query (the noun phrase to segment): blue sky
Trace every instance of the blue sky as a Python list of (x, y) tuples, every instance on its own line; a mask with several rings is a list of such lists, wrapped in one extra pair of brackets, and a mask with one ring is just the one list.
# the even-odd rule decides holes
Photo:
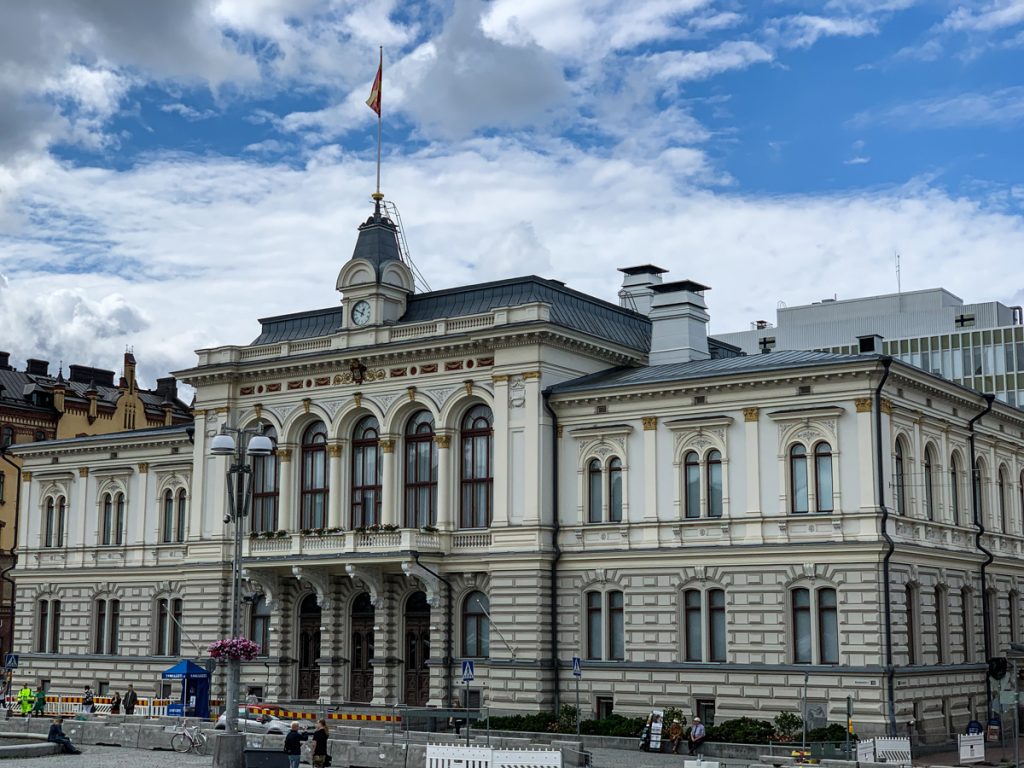
[(722, 0), (508, 0), (404, 3), (313, 0), (35, 1), (0, 6), (0, 144), (0, 338), (19, 364), (28, 356), (115, 367), (126, 345), (133, 347), (147, 379), (192, 364), (194, 348), (249, 342), (258, 332), (256, 317), (334, 305), (336, 272), (349, 255), (374, 182), (376, 116), (364, 105), (376, 68), (378, 45), (385, 46), (383, 191), (401, 209), (412, 256), (434, 288), (536, 272), (614, 301), (620, 266), (651, 262), (711, 286), (712, 331), (740, 330), (787, 304), (895, 290), (894, 252), (900, 252), (904, 290), (942, 285), (968, 301), (1024, 302), (1024, 185), (1020, 147), (1024, 129), (1024, 0), (774, 0), (757, 4)]

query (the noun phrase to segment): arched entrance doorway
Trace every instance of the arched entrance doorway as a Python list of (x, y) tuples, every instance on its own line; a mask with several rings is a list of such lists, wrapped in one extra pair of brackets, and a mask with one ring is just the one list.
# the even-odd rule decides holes
[(407, 705), (424, 706), (429, 698), (429, 691), (430, 676), (427, 664), (430, 654), (430, 608), (425, 594), (420, 590), (410, 595), (405, 605), (405, 653), (404, 700)]
[(371, 664), (374, 648), (374, 608), (369, 594), (364, 592), (358, 595), (352, 604), (351, 619), (350, 699), (354, 702), (369, 703), (373, 696), (373, 670)]
[(299, 608), (298, 647), (298, 685), (296, 698), (302, 700), (316, 700), (319, 694), (319, 667), (316, 660), (320, 657), (321, 632), (321, 609), (313, 593), (303, 599)]

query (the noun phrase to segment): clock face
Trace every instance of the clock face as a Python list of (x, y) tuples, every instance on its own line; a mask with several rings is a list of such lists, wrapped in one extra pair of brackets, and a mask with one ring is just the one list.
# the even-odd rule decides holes
[(353, 306), (351, 312), (352, 321), (357, 326), (363, 326), (370, 322), (371, 316), (371, 309), (370, 304), (366, 301), (358, 301)]

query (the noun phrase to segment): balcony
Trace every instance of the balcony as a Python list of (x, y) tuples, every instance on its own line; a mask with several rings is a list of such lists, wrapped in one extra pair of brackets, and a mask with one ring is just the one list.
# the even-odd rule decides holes
[(243, 541), (243, 558), (247, 560), (276, 560), (306, 557), (328, 558), (332, 556), (377, 555), (412, 551), (435, 554), (464, 553), (486, 553), (493, 540), (489, 531), (434, 532), (415, 529), (401, 529), (393, 531), (349, 531), (314, 533), (287, 533), (283, 535), (248, 537)]

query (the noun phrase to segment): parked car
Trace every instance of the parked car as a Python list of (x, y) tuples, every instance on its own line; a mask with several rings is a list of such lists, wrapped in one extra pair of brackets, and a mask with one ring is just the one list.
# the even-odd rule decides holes
[[(290, 728), (290, 723), (270, 715), (252, 713), (244, 706), (240, 706), (238, 710), (239, 731), (269, 734), (286, 734)], [(226, 729), (226, 714), (221, 714), (216, 722), (215, 729), (222, 730)]]

